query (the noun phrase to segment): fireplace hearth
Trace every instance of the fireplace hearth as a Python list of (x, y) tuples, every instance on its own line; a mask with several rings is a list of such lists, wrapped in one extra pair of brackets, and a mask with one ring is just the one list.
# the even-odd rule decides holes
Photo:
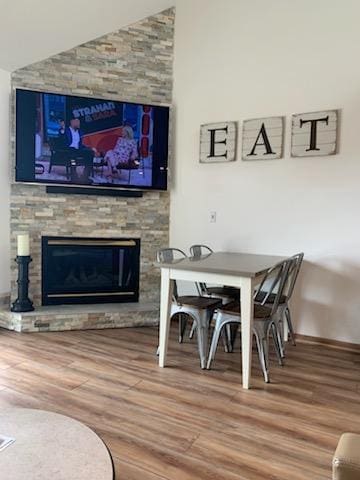
[(140, 241), (138, 238), (105, 238), (63, 237), (53, 237), (47, 236), (42, 238), (42, 304), (46, 305), (138, 302), (139, 298)]

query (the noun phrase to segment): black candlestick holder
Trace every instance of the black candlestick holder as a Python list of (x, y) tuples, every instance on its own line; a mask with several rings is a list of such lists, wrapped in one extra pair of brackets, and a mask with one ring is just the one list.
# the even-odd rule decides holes
[(11, 310), (13, 312), (26, 312), (33, 311), (34, 309), (32, 301), (28, 298), (29, 276), (29, 265), (32, 260), (31, 256), (17, 256), (15, 260), (18, 265), (18, 278), (17, 282), (18, 286), (18, 297), (12, 305)]

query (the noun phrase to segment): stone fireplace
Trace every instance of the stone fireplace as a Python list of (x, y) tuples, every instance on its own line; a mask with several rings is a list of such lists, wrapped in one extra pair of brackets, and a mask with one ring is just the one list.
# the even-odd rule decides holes
[[(0, 315), (0, 326), (21, 331), (56, 330), (117, 327), (136, 325), (152, 325), (158, 322), (160, 282), (160, 273), (154, 264), (156, 250), (169, 244), (169, 192), (148, 191), (141, 198), (134, 198), (46, 193), (46, 186), (18, 184), (11, 185), (11, 258), (16, 257), (16, 238), (19, 233), (28, 232), (30, 236), (30, 250), (33, 261), (30, 265), (30, 279), (29, 294), (34, 303), (35, 311), (24, 314), (13, 314), (3, 311)], [(169, 9), (134, 24), (12, 73), (12, 86), (27, 89), (118, 100), (148, 104), (169, 105), (172, 100), (172, 81), (174, 9)], [(43, 292), (42, 243), (44, 238), (61, 237), (85, 240), (91, 242), (95, 239), (105, 242), (109, 239), (134, 239), (140, 241), (138, 290), (127, 290), (135, 293), (115, 303), (102, 303), (99, 295), (95, 305), (67, 305), (63, 294), (72, 296), (71, 303), (75, 303), (74, 294), (87, 293), (73, 290), (69, 292)], [(17, 294), (16, 285), (17, 274), (15, 262), (12, 262), (12, 282), (11, 301), (15, 300)], [(12, 131), (12, 160), (14, 166), (15, 108), (13, 104), (11, 127)], [(54, 305), (57, 301), (55, 295), (63, 295), (60, 305)], [(126, 282), (126, 274), (121, 280)], [(89, 290), (89, 296), (95, 293)]]
[[(105, 328), (139, 325), (155, 325), (159, 319), (160, 275), (159, 269), (154, 265), (156, 250), (168, 245), (169, 211), (169, 196), (167, 192), (146, 192), (141, 198), (129, 198), (63, 194), (45, 194), (45, 187), (15, 184), (12, 188), (11, 218), (12, 224), (12, 258), (16, 257), (16, 237), (18, 233), (28, 231), (30, 235), (30, 249), (32, 260), (29, 271), (29, 295), (34, 303), (35, 311), (24, 314), (5, 312), (0, 313), (0, 326), (23, 331)], [(78, 260), (75, 277), (84, 279), (84, 271), (88, 278), (87, 289), (93, 273), (84, 270), (85, 266), (80, 264), (94, 254), (94, 249), (112, 249), (111, 242), (121, 242), (134, 242), (134, 253), (139, 254), (138, 291), (135, 284), (131, 283), (131, 291), (125, 288), (128, 277), (125, 273), (128, 267), (125, 263), (120, 283), (125, 287), (121, 293), (129, 292), (122, 299), (120, 294), (114, 304), (114, 298), (108, 296), (106, 300), (99, 295), (94, 305), (86, 304), (84, 296), (76, 298), (74, 294), (87, 293), (89, 302), (95, 291), (81, 292), (72, 285), (73, 291), (57, 291), (58, 286), (51, 284), (48, 293), (63, 296), (44, 299), (43, 280), (54, 274), (55, 264), (50, 262), (50, 271), (44, 272), (42, 264), (44, 243), (52, 250), (61, 253), (57, 247), (68, 247), (65, 253), (68, 257), (79, 250), (81, 244), (87, 248)], [(17, 292), (16, 283), (17, 273), (14, 261), (12, 276), (12, 301), (16, 299)], [(111, 257), (120, 261), (120, 252), (125, 245), (117, 245), (118, 253)], [(104, 253), (109, 268), (109, 251)], [(120, 270), (119, 266), (115, 273), (119, 281)], [(65, 299), (63, 293), (72, 295)], [(64, 245), (57, 245), (62, 238)], [(68, 243), (80, 242), (76, 246)], [(93, 242), (99, 241), (98, 248)]]

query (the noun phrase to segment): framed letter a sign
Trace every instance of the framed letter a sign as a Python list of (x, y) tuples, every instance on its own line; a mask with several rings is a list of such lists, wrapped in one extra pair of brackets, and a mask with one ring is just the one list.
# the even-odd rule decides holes
[(236, 134), (237, 127), (236, 122), (224, 122), (220, 123), (215, 123), (203, 125), (201, 126), (200, 137), (200, 163), (230, 162), (235, 160), (236, 148)]
[(283, 117), (270, 117), (266, 118), (262, 118), (249, 120), (245, 120), (243, 124), (243, 139), (242, 160), (269, 160), (282, 158), (283, 154), (283, 139), (284, 121)]

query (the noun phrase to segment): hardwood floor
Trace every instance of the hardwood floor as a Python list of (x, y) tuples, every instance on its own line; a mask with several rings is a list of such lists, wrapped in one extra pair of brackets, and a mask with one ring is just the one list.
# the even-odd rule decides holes
[(273, 355), (271, 365), (271, 384), (266, 385), (262, 379), (254, 350), (254, 389), (246, 391), (241, 388), (240, 351), (228, 355), (219, 350), (212, 371), (200, 371), (195, 340), (181, 345), (176, 342), (176, 323), (173, 327), (169, 351), (170, 368), (158, 369), (156, 355), (157, 329), (147, 328), (55, 333), (19, 334), (0, 329), (0, 407), (13, 406), (41, 408), (72, 416), (93, 428), (107, 444), (114, 458), (117, 480), (258, 480), (271, 479), (314, 480), (331, 478), (331, 460), (340, 434), (344, 431), (360, 432), (360, 353), (344, 351), (327, 346), (301, 344), (287, 347), (287, 358), (285, 367), (278, 367)]

